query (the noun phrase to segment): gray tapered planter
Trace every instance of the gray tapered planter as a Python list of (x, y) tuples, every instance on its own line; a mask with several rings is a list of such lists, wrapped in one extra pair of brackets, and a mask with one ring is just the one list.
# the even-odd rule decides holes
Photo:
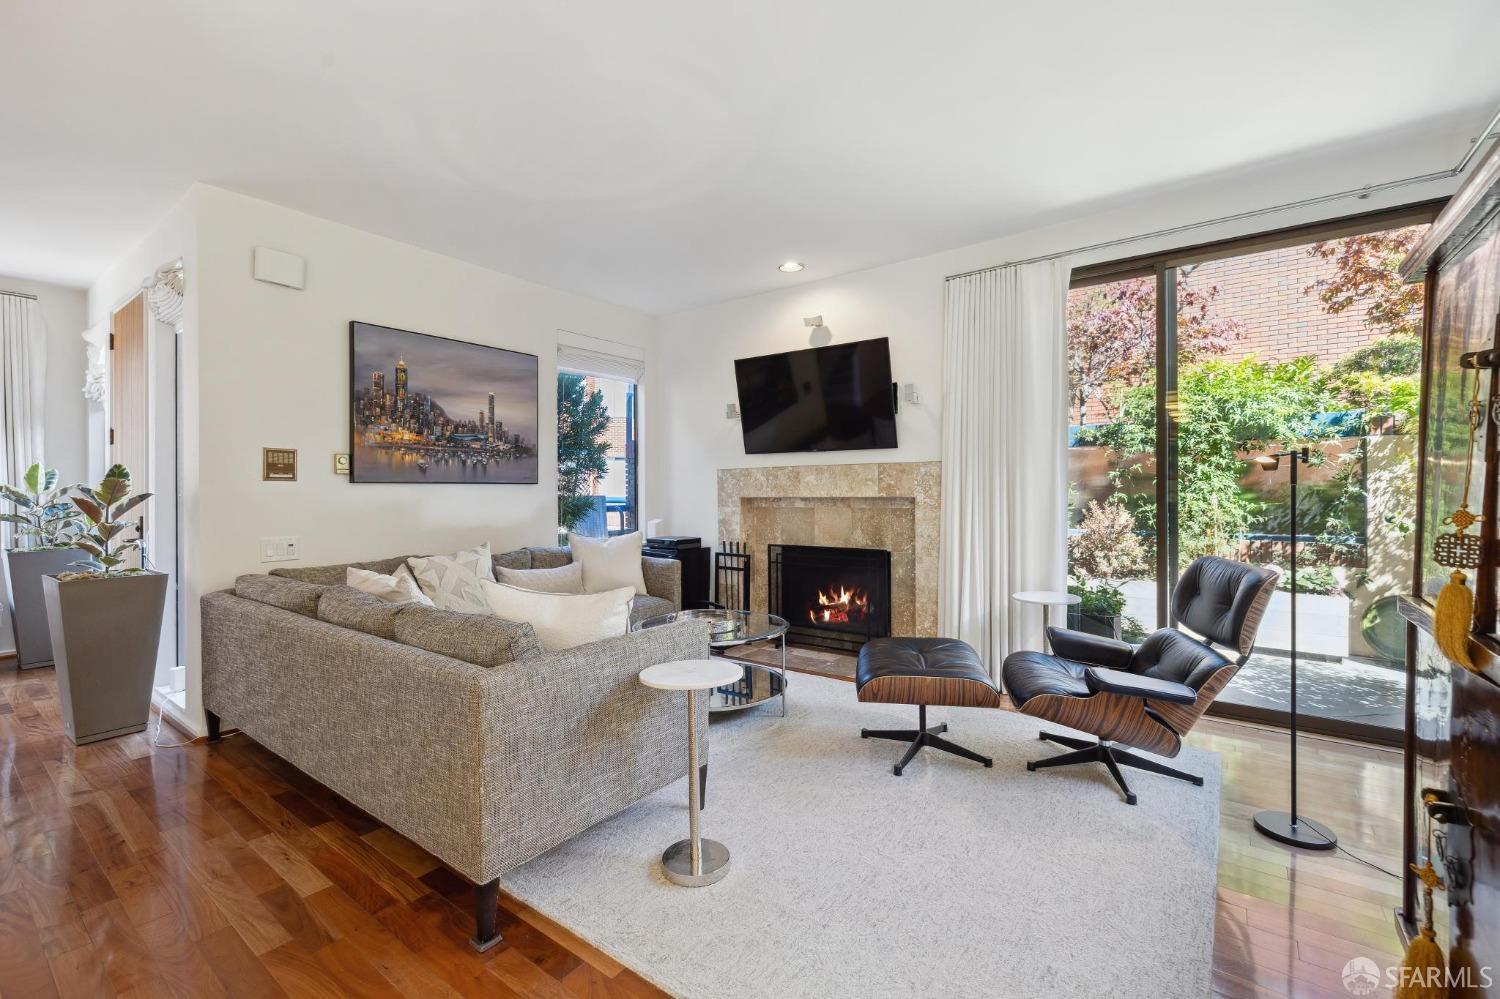
[(83, 557), (83, 553), (73, 548), (32, 550), (9, 550), (4, 553), (5, 584), (15, 639), (18, 667), (25, 669), (52, 665), (53, 657), (42, 579), (46, 575), (67, 571), (69, 565)]
[(62, 581), (51, 575), (44, 577), (43, 584), (66, 735), (77, 745), (144, 730), (148, 721), (168, 579), (165, 573), (148, 572), (140, 574), (92, 577)]

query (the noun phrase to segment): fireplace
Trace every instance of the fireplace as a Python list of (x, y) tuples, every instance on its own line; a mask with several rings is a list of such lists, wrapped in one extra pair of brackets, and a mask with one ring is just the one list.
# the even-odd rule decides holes
[(888, 636), (891, 631), (891, 552), (878, 549), (773, 544), (768, 546), (768, 610), (789, 621), (788, 641), (793, 644), (844, 652), (857, 652), (869, 639)]

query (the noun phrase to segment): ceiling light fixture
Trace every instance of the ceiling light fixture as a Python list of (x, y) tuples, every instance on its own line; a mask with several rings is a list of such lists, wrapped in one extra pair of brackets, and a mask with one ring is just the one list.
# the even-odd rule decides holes
[(804, 266), (801, 262), (795, 261), (788, 261), (778, 265), (778, 270), (784, 273), (794, 273), (802, 271)]

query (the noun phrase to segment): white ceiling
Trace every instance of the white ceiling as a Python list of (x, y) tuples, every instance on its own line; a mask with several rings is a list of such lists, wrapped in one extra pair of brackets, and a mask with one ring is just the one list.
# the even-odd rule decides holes
[[(243, 192), (550, 285), (655, 312), (667, 312), (974, 242), (1224, 170), (1380, 138), (1396, 143), (1439, 122), (1478, 130), (1500, 96), (1491, 56), (1500, 37), (1500, 5), (1491, 0), (1259, 0), (1253, 3), (1141, 1), (772, 0), (738, 3), (691, 0), (357, 0), (155, 1), (4, 0), (0, 5), (0, 273), (84, 285), (139, 238), (195, 180)], [(787, 257), (808, 262), (795, 278), (774, 269)]]

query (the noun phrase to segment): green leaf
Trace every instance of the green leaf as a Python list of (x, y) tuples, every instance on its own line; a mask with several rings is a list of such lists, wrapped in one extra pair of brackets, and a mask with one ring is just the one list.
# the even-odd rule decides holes
[(99, 556), (96, 560), (100, 563), (107, 569), (120, 565), (124, 560), (117, 556)]
[(26, 471), (23, 477), (23, 481), (28, 491), (34, 495), (42, 491), (41, 484), (43, 476), (43, 470), (40, 463), (33, 463)]
[(124, 499), (130, 492), (130, 481), (128, 474), (124, 477), (109, 475), (101, 482), (96, 491), (96, 497), (100, 503), (107, 507)]
[(91, 541), (80, 538), (75, 541), (74, 547), (84, 551), (91, 555), (98, 557), (104, 554), (103, 548), (95, 544)]
[(0, 514), (0, 521), (26, 526), (30, 526), (30, 521), (25, 517), (20, 514)]
[(35, 505), (32, 499), (25, 494), (11, 486), (7, 485), (0, 485), (0, 494), (21, 508), (30, 508)]
[(42, 491), (50, 491), (55, 488), (60, 476), (56, 469), (46, 469), (43, 478)]
[(112, 516), (117, 518), (121, 517), (136, 506), (151, 498), (153, 493), (142, 493), (131, 497), (125, 501), (112, 511)]
[(70, 567), (77, 567), (89, 571), (98, 572), (103, 571), (104, 567), (99, 563), (93, 560), (82, 560), (70, 563)]
[(79, 496), (74, 496), (72, 501), (92, 523), (98, 523), (104, 520), (104, 512), (100, 505), (92, 499)]
[(106, 542), (110, 541), (127, 529), (130, 525), (116, 521), (98, 524), (95, 532), (96, 536)]

